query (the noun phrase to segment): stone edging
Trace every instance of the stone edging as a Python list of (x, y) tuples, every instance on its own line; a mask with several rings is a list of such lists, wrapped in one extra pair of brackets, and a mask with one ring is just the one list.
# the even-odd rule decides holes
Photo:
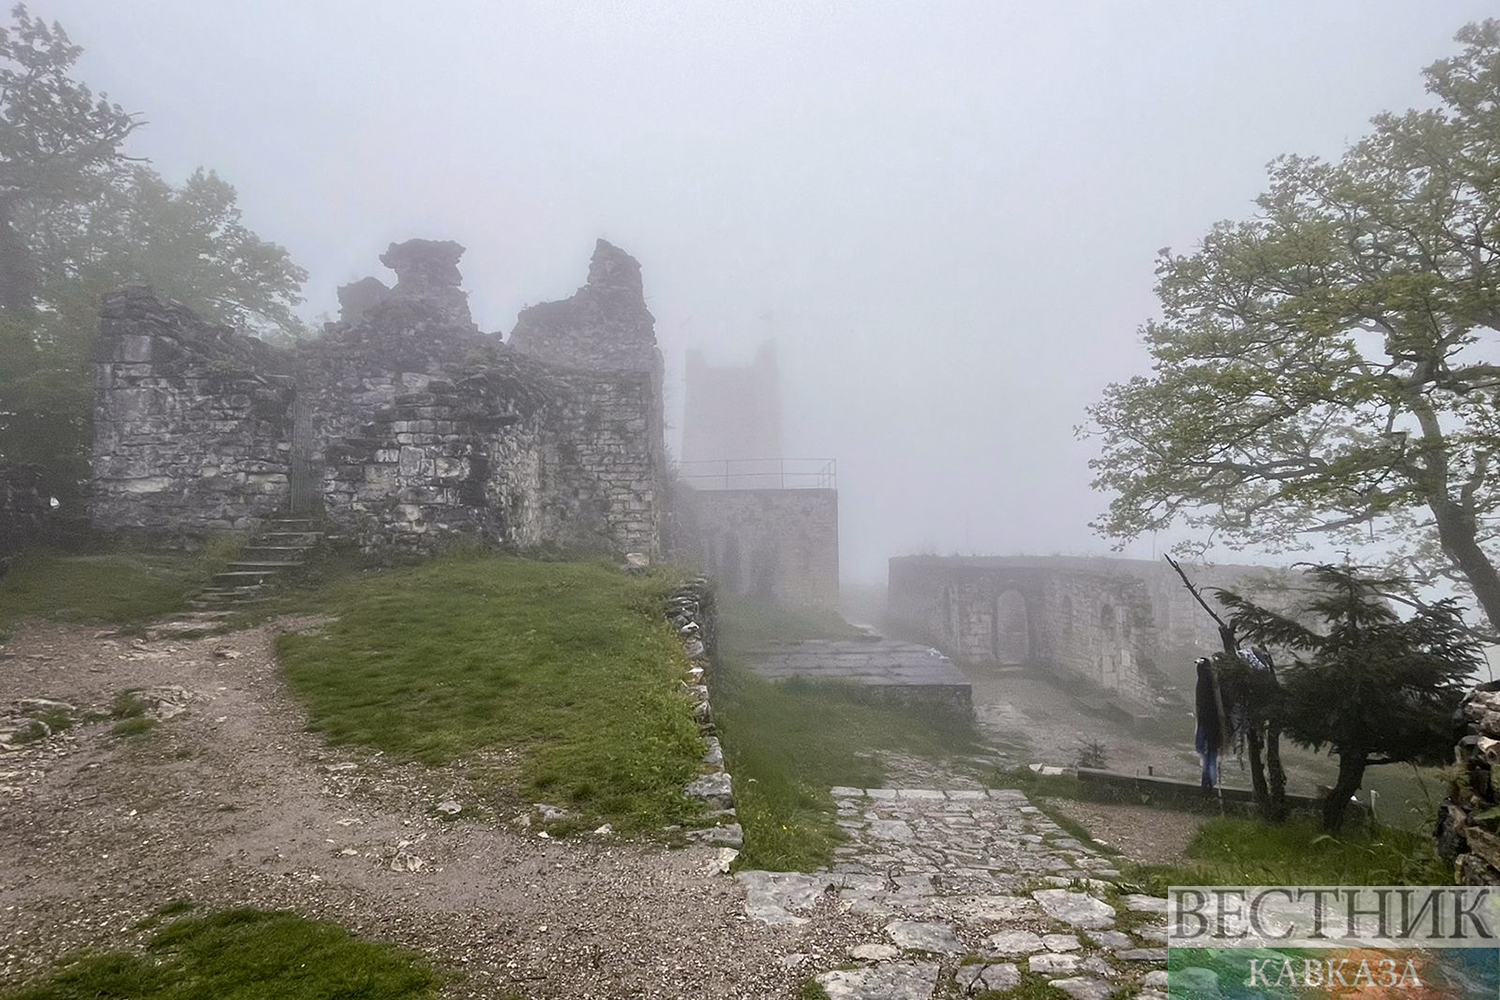
[(690, 665), (682, 684), (693, 705), (694, 717), (706, 745), (701, 774), (685, 787), (686, 794), (703, 802), (708, 810), (707, 816), (718, 825), (688, 832), (689, 839), (712, 846), (738, 850), (743, 844), (743, 831), (736, 818), (732, 780), (724, 766), (724, 756), (713, 719), (706, 679), (710, 656), (714, 648), (715, 609), (712, 588), (705, 578), (697, 577), (687, 581), (666, 600), (666, 617), (683, 642)]
[(1463, 735), (1456, 748), (1457, 762), (1462, 772), (1461, 791), (1440, 806), (1436, 835), (1439, 854), (1454, 865), (1455, 881), (1459, 884), (1475, 885), (1500, 884), (1500, 838), (1473, 819), (1476, 814), (1490, 811), (1500, 804), (1500, 792), (1493, 777), (1493, 769), (1500, 761), (1500, 682), (1489, 682), (1478, 686), (1467, 696), (1456, 716), (1456, 722), (1463, 727)]

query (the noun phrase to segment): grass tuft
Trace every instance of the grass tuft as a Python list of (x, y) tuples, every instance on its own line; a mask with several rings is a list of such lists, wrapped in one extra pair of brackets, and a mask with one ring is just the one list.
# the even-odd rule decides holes
[(687, 665), (680, 643), (661, 617), (662, 602), (676, 580), (662, 574), (632, 575), (599, 563), (554, 563), (464, 554), (416, 566), (364, 574), (332, 584), (315, 603), (336, 619), (316, 632), (283, 635), (277, 648), (290, 686), (308, 707), (311, 728), (335, 743), (366, 745), (400, 757), (438, 766), (487, 749), (513, 748), (519, 757), (518, 774), (496, 776), (495, 782), (518, 782), (525, 802), (541, 801), (567, 808), (593, 825), (606, 820), (624, 834), (691, 820), (700, 810), (681, 790), (696, 775), (703, 748), (680, 684)]
[(116, 736), (125, 738), (142, 736), (156, 728), (159, 720), (148, 716), (138, 716), (121, 720), (111, 727), (111, 733)]
[(43, 982), (3, 996), (4, 1000), (335, 1000), (427, 1000), (435, 995), (436, 977), (419, 955), (389, 945), (359, 940), (334, 924), (306, 920), (295, 915), (244, 909), (177, 921), (157, 932), (144, 955), (120, 952), (89, 956), (73, 962)]

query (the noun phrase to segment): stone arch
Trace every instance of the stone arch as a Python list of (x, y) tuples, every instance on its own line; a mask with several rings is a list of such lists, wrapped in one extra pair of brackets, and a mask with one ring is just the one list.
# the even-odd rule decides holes
[(1031, 658), (1030, 624), (1027, 604), (1024, 596), (1018, 589), (1010, 588), (1002, 592), (995, 600), (992, 622), (992, 650), (996, 662), (1002, 665), (1020, 665), (1029, 662)]
[(1106, 602), (1101, 605), (1099, 613), (1099, 625), (1105, 636), (1112, 638), (1116, 636), (1117, 622), (1117, 617), (1114, 607)]

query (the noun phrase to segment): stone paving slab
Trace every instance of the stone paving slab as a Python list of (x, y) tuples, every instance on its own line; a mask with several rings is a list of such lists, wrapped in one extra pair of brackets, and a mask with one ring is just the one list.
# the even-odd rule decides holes
[[(747, 889), (746, 914), (771, 924), (798, 924), (825, 893), (833, 894), (844, 910), (870, 918), (885, 940), (861, 945), (852, 955), (867, 966), (824, 973), (816, 978), (834, 1000), (928, 1000), (943, 969), (955, 975), (963, 995), (1015, 986), (1023, 969), (1044, 977), (1076, 1000), (1099, 1000), (1137, 985), (1164, 964), (1163, 900), (1141, 895), (1120, 896), (1112, 880), (1120, 877), (1113, 864), (1061, 829), (1017, 789), (833, 788), (838, 823), (849, 839), (836, 847), (831, 870), (809, 873), (744, 872), (737, 876)], [(1132, 915), (1126, 930), (1115, 929), (1121, 910)]]
[(797, 677), (845, 681), (882, 689), (913, 689), (906, 694), (917, 700), (932, 700), (968, 709), (972, 704), (972, 684), (950, 659), (929, 647), (877, 637), (863, 640), (818, 640), (768, 645), (746, 654), (745, 661), (756, 674), (775, 680)]

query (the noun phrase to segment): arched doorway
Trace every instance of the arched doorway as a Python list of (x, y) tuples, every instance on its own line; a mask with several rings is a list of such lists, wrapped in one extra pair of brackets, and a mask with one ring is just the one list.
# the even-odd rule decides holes
[(996, 599), (992, 627), (992, 646), (995, 659), (1000, 665), (1023, 665), (1031, 660), (1031, 650), (1029, 620), (1025, 599), (1019, 591), (1012, 589), (1004, 592)]

